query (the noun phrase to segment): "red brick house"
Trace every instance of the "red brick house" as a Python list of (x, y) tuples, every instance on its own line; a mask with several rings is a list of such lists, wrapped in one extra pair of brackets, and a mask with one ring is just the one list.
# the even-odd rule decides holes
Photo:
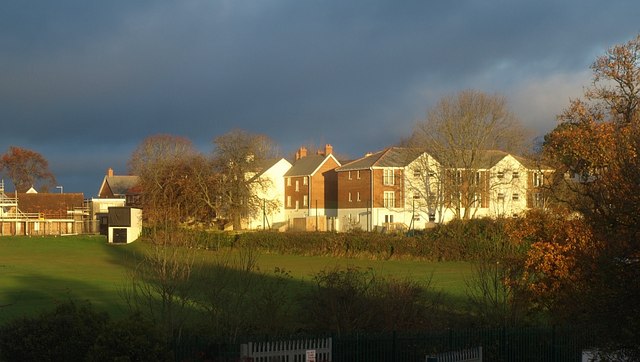
[(284, 175), (285, 181), (285, 213), (291, 229), (302, 230), (327, 230), (326, 220), (337, 216), (337, 176), (335, 169), (340, 166), (340, 162), (334, 157), (332, 145), (327, 144), (324, 149), (313, 155), (308, 155), (306, 147), (301, 147), (296, 154), (296, 159), (292, 166)]
[(142, 191), (139, 185), (139, 176), (125, 175), (114, 175), (113, 169), (109, 168), (103, 180), (98, 193), (98, 198), (103, 199), (117, 199), (122, 198), (126, 200), (126, 206), (138, 207), (140, 203), (140, 195)]
[(425, 152), (419, 150), (407, 148), (392, 147), (375, 153), (368, 154), (361, 158), (348, 163), (336, 169), (338, 184), (338, 210), (339, 230), (348, 230), (352, 228), (360, 228), (364, 230), (372, 230), (377, 227), (391, 228), (401, 225), (408, 225), (411, 221), (406, 213), (407, 196), (410, 192), (406, 179), (406, 174), (410, 171), (408, 166)]

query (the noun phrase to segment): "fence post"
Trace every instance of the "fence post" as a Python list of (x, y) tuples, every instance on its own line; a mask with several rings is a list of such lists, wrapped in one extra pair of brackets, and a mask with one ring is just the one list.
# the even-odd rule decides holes
[(396, 343), (397, 335), (395, 329), (392, 333), (392, 361), (395, 362), (397, 361), (396, 350)]
[(557, 353), (556, 348), (557, 341), (556, 340), (557, 336), (556, 331), (556, 326), (554, 323), (552, 326), (551, 345), (551, 354), (552, 354), (551, 358), (552, 362), (556, 362), (557, 359), (556, 356)]

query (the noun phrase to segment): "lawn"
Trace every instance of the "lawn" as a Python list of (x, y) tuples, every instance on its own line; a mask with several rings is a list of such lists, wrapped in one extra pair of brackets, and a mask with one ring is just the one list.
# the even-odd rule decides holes
[[(147, 246), (140, 241), (127, 245), (109, 245), (103, 236), (66, 236), (62, 237), (0, 237), (0, 323), (20, 315), (31, 314), (39, 310), (52, 308), (56, 303), (69, 300), (89, 300), (96, 307), (117, 316), (126, 312), (127, 308), (120, 292), (127, 282), (129, 269), (137, 255)], [(455, 298), (464, 297), (465, 279), (471, 272), (471, 264), (458, 262), (443, 262), (439, 263), (407, 260), (391, 260), (381, 261), (358, 259), (270, 254), (265, 253), (258, 256), (257, 265), (261, 271), (270, 272), (277, 268), (287, 270), (295, 281), (310, 282), (314, 273), (330, 268), (352, 266), (362, 268), (372, 268), (376, 273), (401, 278), (410, 278), (424, 284), (431, 280), (431, 288), (446, 293)], [(216, 252), (202, 250), (201, 257), (207, 262), (217, 257)]]

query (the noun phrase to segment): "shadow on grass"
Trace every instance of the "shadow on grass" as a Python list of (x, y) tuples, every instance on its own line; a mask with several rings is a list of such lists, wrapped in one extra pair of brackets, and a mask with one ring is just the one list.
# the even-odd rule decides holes
[(63, 279), (34, 273), (26, 275), (13, 276), (15, 287), (5, 288), (2, 292), (2, 308), (0, 308), (0, 324), (15, 318), (26, 316), (32, 316), (54, 308), (59, 304), (71, 301), (88, 301), (98, 309), (105, 311), (112, 315), (121, 315), (124, 311), (120, 298), (107, 288), (100, 288), (94, 283), (68, 279)]
[[(184, 320), (204, 333), (214, 335), (224, 333), (235, 335), (251, 333), (256, 334), (289, 333), (303, 331), (318, 331), (321, 325), (318, 321), (336, 317), (329, 312), (313, 310), (313, 296), (318, 294), (319, 286), (313, 278), (291, 277), (291, 271), (272, 262), (268, 270), (257, 268), (261, 257), (258, 251), (236, 248), (228, 251), (196, 250), (197, 267), (193, 271), (191, 283), (176, 288), (188, 288), (189, 300), (184, 309)], [(125, 292), (130, 286), (136, 267), (145, 260), (145, 255), (150, 249), (150, 244), (140, 241), (125, 245), (110, 245), (101, 237), (79, 237), (75, 241), (70, 238), (35, 244), (30, 249), (21, 251), (21, 258), (28, 259), (29, 253), (49, 248), (60, 254), (74, 254), (65, 260), (63, 266), (67, 269), (77, 258), (86, 259), (83, 253), (93, 253), (94, 259), (78, 264), (77, 278), (66, 270), (66, 278), (56, 274), (56, 268), (48, 268), (46, 274), (38, 271), (37, 263), (24, 268), (30, 273), (10, 276), (11, 280), (3, 290), (1, 304), (9, 305), (0, 309), (0, 322), (13, 318), (52, 308), (58, 303), (70, 300), (88, 300), (98, 309), (106, 311), (116, 318), (129, 314), (131, 309), (124, 297)], [(424, 289), (421, 298), (431, 305), (430, 323), (440, 326), (454, 326), (466, 324), (470, 318), (465, 309), (464, 297), (447, 295), (432, 287)], [(152, 285), (156, 280), (147, 274), (145, 282)], [(243, 265), (242, 257), (246, 262), (258, 264)], [(108, 274), (120, 274), (112, 278), (108, 278)], [(354, 313), (361, 313), (356, 306)], [(248, 252), (255, 253), (251, 255), (242, 254)], [(46, 262), (46, 257), (38, 262)]]
[[(340, 316), (341, 311), (321, 308), (315, 298), (328, 290), (321, 288), (314, 279), (303, 280), (291, 277), (291, 272), (285, 268), (275, 267), (271, 270), (260, 270), (257, 266), (260, 260), (259, 251), (238, 248), (227, 251), (196, 250), (196, 265), (191, 272), (190, 282), (177, 286), (176, 294), (184, 293), (190, 299), (179, 312), (179, 319), (193, 329), (210, 336), (224, 337), (229, 341), (236, 341), (240, 336), (286, 334), (301, 332), (337, 332), (333, 325), (324, 322)], [(398, 301), (398, 308), (406, 307), (408, 303), (415, 303), (417, 308), (428, 306), (428, 313), (421, 313), (415, 316), (429, 321), (406, 321), (404, 328), (423, 326), (450, 328), (466, 325), (470, 322), (470, 315), (464, 310), (465, 301), (463, 297), (447, 295), (430, 287), (423, 287), (419, 296), (412, 300)], [(135, 245), (105, 246), (107, 253), (113, 258), (112, 262), (132, 268), (145, 260), (145, 255), (153, 247), (148, 243), (139, 240)], [(345, 306), (343, 301), (336, 300), (338, 307), (344, 309), (350, 308), (352, 317), (369, 312), (370, 318), (384, 318), (382, 314), (389, 310), (389, 306), (380, 305), (385, 301), (372, 300), (366, 295), (364, 304), (359, 306), (357, 299), (351, 300), (355, 305)], [(152, 274), (137, 274), (137, 278), (148, 285), (158, 285), (158, 278)], [(147, 311), (153, 308), (155, 314), (159, 305), (157, 300), (155, 305), (138, 303), (138, 307)], [(374, 325), (384, 329), (384, 323), (376, 323), (349, 326), (354, 330)], [(374, 311), (363, 311), (364, 305), (373, 307)], [(396, 297), (391, 293), (388, 298)], [(256, 254), (247, 256), (247, 252)]]

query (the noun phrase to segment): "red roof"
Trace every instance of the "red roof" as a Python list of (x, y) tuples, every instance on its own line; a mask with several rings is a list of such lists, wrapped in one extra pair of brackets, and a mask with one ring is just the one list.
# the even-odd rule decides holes
[(41, 213), (46, 218), (68, 218), (67, 212), (76, 208), (80, 208), (84, 206), (84, 198), (83, 193), (18, 193), (18, 207), (22, 213)]

